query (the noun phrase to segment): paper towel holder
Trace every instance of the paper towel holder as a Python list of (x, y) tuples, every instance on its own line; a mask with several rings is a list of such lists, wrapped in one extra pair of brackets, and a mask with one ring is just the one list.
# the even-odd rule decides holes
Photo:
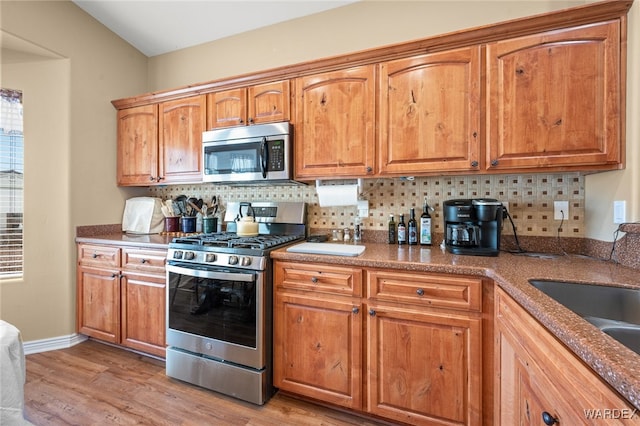
[[(358, 193), (358, 197), (362, 196), (363, 194), (363, 189), (364, 185), (363, 182), (363, 178), (357, 178)], [(316, 181), (316, 188), (322, 186), (322, 180), (318, 179)]]

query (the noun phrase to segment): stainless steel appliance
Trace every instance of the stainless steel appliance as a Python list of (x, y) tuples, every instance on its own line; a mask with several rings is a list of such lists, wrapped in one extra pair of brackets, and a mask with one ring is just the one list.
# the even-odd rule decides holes
[(240, 204), (229, 202), (225, 216), (228, 232), (176, 238), (169, 245), (167, 267), (167, 334), (166, 375), (257, 404), (264, 404), (273, 393), (272, 382), (272, 268), (269, 253), (274, 249), (304, 239), (306, 231), (306, 211), (304, 203), (282, 203), (258, 202), (250, 203), (259, 226), (259, 235), (255, 237), (239, 237), (234, 231)]
[(500, 201), (493, 199), (484, 198), (482, 199), (464, 199), (448, 200), (443, 203), (443, 209), (445, 236), (445, 246), (448, 252), (459, 254), (483, 256), (498, 256), (500, 249), (500, 241), (505, 211)]
[(293, 181), (292, 147), (293, 143), (293, 129), (290, 123), (285, 122), (246, 126), (241, 126), (208, 131), (203, 133), (203, 151), (204, 171), (203, 178), (204, 182), (218, 182), (228, 184), (259, 184), (298, 183)]

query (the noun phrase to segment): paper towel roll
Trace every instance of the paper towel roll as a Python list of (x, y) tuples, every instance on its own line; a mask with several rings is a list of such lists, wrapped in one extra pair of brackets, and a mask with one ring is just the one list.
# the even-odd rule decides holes
[(343, 206), (357, 205), (359, 188), (359, 186), (354, 184), (352, 185), (322, 185), (316, 186), (317, 193), (320, 207)]

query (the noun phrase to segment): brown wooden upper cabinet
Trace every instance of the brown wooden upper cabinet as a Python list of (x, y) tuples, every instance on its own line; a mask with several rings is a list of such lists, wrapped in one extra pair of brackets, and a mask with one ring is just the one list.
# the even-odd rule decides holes
[(273, 122), (290, 121), (290, 80), (284, 80), (247, 87), (222, 91), (208, 94), (207, 107), (208, 129)]
[(301, 77), (295, 80), (295, 175), (297, 179), (356, 177), (372, 176), (375, 172), (375, 65), (368, 65)]
[(487, 47), (487, 81), (488, 85), (487, 108), (487, 129), (489, 141), (486, 154), (487, 169), (493, 171), (520, 169), (616, 169), (622, 166), (624, 145), (621, 141), (621, 125), (624, 112), (621, 83), (621, 28), (619, 19), (607, 22), (558, 31), (553, 31), (491, 43)]
[(481, 62), (480, 46), (471, 47), (407, 58), (380, 64), (379, 157), (380, 162), (379, 171), (381, 175), (409, 175), (440, 171), (471, 171), (480, 169), (480, 152)]
[(191, 182), (196, 183), (202, 181), (201, 141), (206, 117), (205, 94), (150, 105), (146, 105), (118, 110), (118, 165), (117, 178), (119, 186), (146, 186), (160, 184)]

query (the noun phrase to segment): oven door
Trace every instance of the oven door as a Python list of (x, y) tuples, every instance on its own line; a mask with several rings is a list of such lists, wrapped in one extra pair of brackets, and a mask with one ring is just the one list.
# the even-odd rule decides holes
[(265, 329), (267, 325), (268, 307), (268, 293), (263, 272), (236, 270), (200, 265), (170, 262), (167, 266), (167, 345), (223, 361), (250, 367), (258, 370), (265, 368), (267, 362), (266, 355)]

